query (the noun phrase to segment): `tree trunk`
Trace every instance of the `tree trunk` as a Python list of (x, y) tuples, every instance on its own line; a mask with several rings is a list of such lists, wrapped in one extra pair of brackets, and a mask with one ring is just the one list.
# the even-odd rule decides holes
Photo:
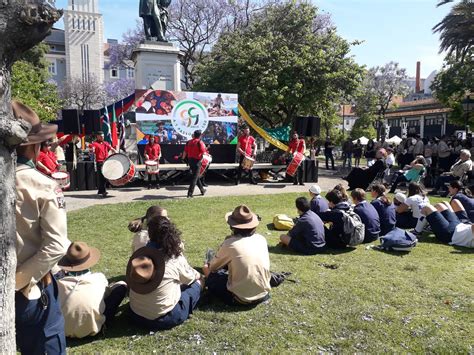
[(24, 141), (30, 128), (26, 122), (17, 120), (13, 117), (11, 106), (11, 67), (16, 59), (29, 49), (44, 39), (52, 26), (61, 17), (62, 12), (56, 10), (41, 0), (1, 0), (0, 5), (0, 143), (0, 282), (0, 353), (16, 353), (15, 332), (15, 308), (14, 304), (16, 253), (15, 244), (16, 236), (15, 213), (15, 172), (14, 147)]

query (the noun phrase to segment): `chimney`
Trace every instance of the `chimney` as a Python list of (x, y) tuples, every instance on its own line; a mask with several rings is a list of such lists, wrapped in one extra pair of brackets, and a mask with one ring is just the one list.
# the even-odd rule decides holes
[(421, 62), (419, 61), (417, 62), (416, 75), (416, 90), (415, 88), (416, 93), (422, 92), (421, 91)]

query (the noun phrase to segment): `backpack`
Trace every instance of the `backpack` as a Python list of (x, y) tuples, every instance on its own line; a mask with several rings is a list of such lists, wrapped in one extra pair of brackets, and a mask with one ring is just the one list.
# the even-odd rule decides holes
[(342, 239), (348, 246), (356, 246), (363, 243), (365, 235), (365, 227), (361, 220), (360, 216), (355, 213), (351, 208), (350, 210), (346, 211), (342, 211), (343, 230), (343, 234)]
[(381, 238), (381, 244), (378, 248), (382, 250), (410, 252), (416, 245), (418, 241), (415, 235), (408, 231), (403, 230), (399, 228), (394, 228), (394, 229)]
[(294, 222), (291, 218), (286, 215), (282, 214), (279, 214), (274, 216), (273, 221), (274, 227), (276, 230), (283, 231), (287, 231), (291, 230), (294, 226)]

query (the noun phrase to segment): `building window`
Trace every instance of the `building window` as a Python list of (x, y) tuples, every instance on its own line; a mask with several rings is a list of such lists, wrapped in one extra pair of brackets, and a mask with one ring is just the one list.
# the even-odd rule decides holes
[(119, 77), (119, 70), (115, 68), (112, 68), (110, 71), (110, 77), (116, 79), (120, 78)]
[(48, 68), (48, 72), (52, 75), (57, 75), (57, 66), (56, 59), (54, 59), (49, 63)]
[(135, 78), (134, 77), (134, 68), (127, 68), (127, 77), (131, 79)]

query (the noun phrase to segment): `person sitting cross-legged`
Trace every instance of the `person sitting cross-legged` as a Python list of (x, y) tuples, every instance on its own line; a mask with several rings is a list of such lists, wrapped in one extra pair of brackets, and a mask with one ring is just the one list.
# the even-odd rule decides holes
[(130, 232), (134, 233), (131, 245), (132, 253), (145, 246), (149, 243), (149, 238), (148, 231), (145, 227), (148, 220), (155, 216), (160, 216), (168, 218), (168, 214), (167, 210), (156, 205), (148, 208), (146, 212), (145, 216), (135, 219), (129, 222), (128, 227)]
[[(408, 198), (402, 193), (397, 193), (395, 196), (394, 202), (396, 206), (396, 217), (397, 221), (395, 225), (399, 228), (404, 229), (416, 228), (419, 220), (423, 215), (421, 211), (423, 207), (429, 204), (429, 200), (426, 196), (426, 192), (421, 184), (413, 182), (411, 182), (408, 187)], [(417, 228), (418, 232), (421, 232), (421, 229)]]
[(89, 246), (83, 242), (74, 242), (69, 247), (66, 255), (59, 261), (58, 266), (65, 272), (65, 276), (58, 280), (59, 299), (61, 304), (61, 308), (65, 321), (65, 333), (67, 337), (82, 338), (98, 334), (104, 326), (110, 324), (127, 292), (127, 284), (122, 281), (109, 286), (104, 273), (93, 273), (89, 270), (100, 260), (100, 253), (98, 249)]
[(289, 231), (288, 235), (281, 235), (280, 240), (282, 244), (299, 253), (309, 255), (313, 255), (326, 251), (325, 235), (323, 222), (319, 216), (310, 210), (310, 203), (304, 196), (296, 199), (295, 203), (300, 217), (293, 228)]
[(267, 241), (262, 235), (256, 233), (256, 229), (259, 224), (258, 217), (245, 204), (235, 208), (233, 212), (228, 213), (225, 218), (233, 234), (228, 236), (220, 247), (215, 256), (209, 263), (204, 263), (203, 270), (206, 280), (206, 285), (210, 294), (216, 296), (227, 305), (248, 306), (255, 305), (265, 301), (270, 298), (270, 280), (271, 276), (270, 269), (270, 262)]
[(376, 184), (371, 187), (371, 196), (374, 198), (371, 202), (378, 214), (380, 221), (380, 236), (383, 236), (395, 228), (396, 222), (396, 213), (395, 206), (386, 195), (386, 187), (382, 184)]
[(130, 307), (132, 320), (139, 326), (152, 330), (164, 330), (173, 328), (185, 322), (193, 312), (200, 298), (202, 287), (201, 275), (189, 265), (182, 252), (181, 233), (168, 218), (160, 216), (154, 216), (147, 222), (150, 241), (147, 246), (137, 250), (131, 257), (127, 267), (126, 280), (130, 290)]
[(321, 189), (319, 185), (312, 185), (309, 190), (309, 192), (311, 199), (311, 211), (312, 211), (317, 214), (321, 212), (325, 212), (329, 209), (328, 202), (325, 198), (321, 196)]
[(455, 200), (454, 199), (453, 208), (446, 202), (440, 203), (435, 206), (428, 205), (423, 208), (423, 212), (426, 216), (426, 218), (436, 238), (440, 241), (447, 244), (471, 248), (474, 248), (474, 224), (466, 223), (462, 223), (459, 218), (459, 216), (467, 216), (460, 202)]
[(374, 241), (378, 239), (381, 231), (380, 228), (380, 219), (376, 209), (375, 210), (374, 206), (366, 201), (366, 196), (365, 190), (359, 188), (352, 191), (351, 194), (352, 199), (355, 205), (354, 211), (360, 218), (365, 227), (365, 232), (364, 243), (369, 243)]

